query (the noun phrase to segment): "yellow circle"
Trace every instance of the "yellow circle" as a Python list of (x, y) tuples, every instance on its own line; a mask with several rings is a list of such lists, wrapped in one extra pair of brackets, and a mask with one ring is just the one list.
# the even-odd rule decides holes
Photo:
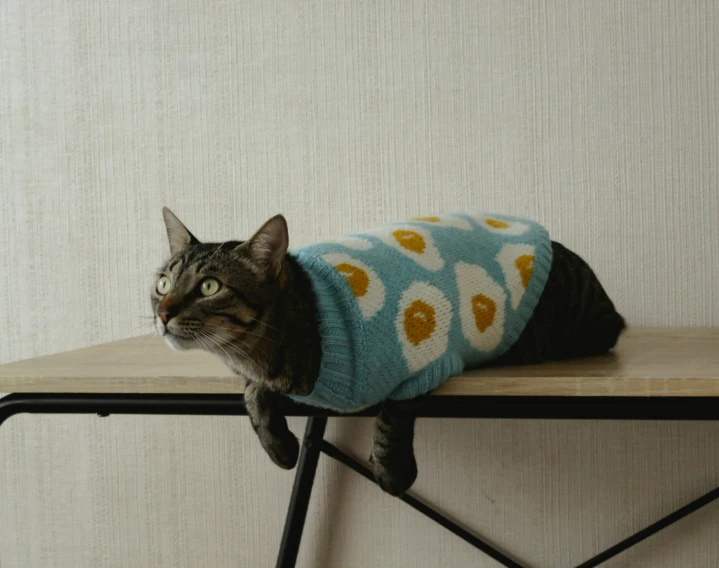
[(393, 236), (400, 246), (410, 251), (418, 254), (422, 254), (426, 247), (425, 239), (418, 233), (413, 231), (401, 229), (402, 230), (397, 230), (392, 233)]
[(511, 226), (507, 223), (503, 221), (498, 220), (489, 218), (485, 220), (486, 224), (496, 229), (505, 229), (510, 227)]
[(515, 261), (515, 266), (519, 272), (521, 276), (522, 280), (522, 284), (525, 289), (528, 287), (531, 277), (533, 273), (534, 261), (534, 256), (525, 254), (518, 257)]
[(494, 321), (496, 312), (496, 302), (483, 294), (477, 294), (471, 298), (471, 304), (476, 326), (478, 330), (482, 333), (492, 325)]
[(345, 277), (355, 297), (362, 297), (367, 293), (369, 286), (369, 277), (365, 271), (358, 267), (348, 263), (341, 263), (335, 266), (336, 270)]
[(426, 339), (430, 338), (436, 327), (435, 310), (432, 306), (419, 299), (412, 302), (404, 311), (404, 327), (407, 338), (412, 344), (416, 346)]

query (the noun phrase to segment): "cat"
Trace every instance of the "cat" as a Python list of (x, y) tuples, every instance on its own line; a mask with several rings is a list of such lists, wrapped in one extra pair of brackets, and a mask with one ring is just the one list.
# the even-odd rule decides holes
[[(162, 210), (172, 255), (159, 270), (151, 298), (155, 327), (172, 348), (180, 350), (199, 348), (214, 354), (246, 382), (244, 400), (251, 423), (270, 459), (285, 470), (295, 467), (299, 453), (299, 442), (289, 429), (285, 417), (278, 410), (278, 400), (287, 395), (299, 400), (312, 394), (322, 367), (323, 353), (318, 297), (311, 277), (296, 255), (288, 252), (289, 238), (287, 224), (281, 214), (270, 219), (247, 241), (228, 241), (221, 243), (201, 243), (167, 207)], [(601, 354), (613, 348), (626, 325), (591, 268), (578, 255), (547, 237), (548, 262), (542, 290), (523, 328), (509, 348), (489, 363), (501, 365), (524, 364)], [(380, 403), (374, 430), (370, 461), (377, 483), (391, 495), (402, 495), (416, 480), (417, 467), (413, 449), (414, 424), (421, 397), (403, 400), (388, 397)], [(510, 226), (506, 223), (490, 219), (492, 227)]]

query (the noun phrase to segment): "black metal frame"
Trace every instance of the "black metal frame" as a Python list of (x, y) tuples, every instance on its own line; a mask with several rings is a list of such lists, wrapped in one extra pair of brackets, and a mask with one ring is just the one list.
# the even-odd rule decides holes
[[(512, 397), (432, 396), (425, 399), (419, 410), (419, 417), (478, 418), (604, 419), (641, 420), (719, 420), (719, 401), (713, 397)], [(247, 415), (242, 395), (96, 394), (43, 394), (15, 393), (0, 399), (0, 426), (10, 417), (20, 413), (47, 414), (96, 414), (103, 417), (112, 414), (169, 415)], [(334, 413), (293, 403), (288, 400), (281, 410), (288, 416), (308, 416), (307, 423), (277, 560), (277, 568), (294, 567), (297, 557), (319, 457), (323, 453), (349, 467), (370, 481), (375, 481), (369, 469), (324, 439), (324, 432), (328, 416), (340, 416)], [(674, 512), (579, 565), (575, 568), (594, 568), (711, 502), (719, 499), (718, 487)], [(526, 568), (518, 562), (413, 496), (405, 494), (400, 499), (508, 568)], [(376, 409), (368, 409), (350, 416), (376, 416)]]

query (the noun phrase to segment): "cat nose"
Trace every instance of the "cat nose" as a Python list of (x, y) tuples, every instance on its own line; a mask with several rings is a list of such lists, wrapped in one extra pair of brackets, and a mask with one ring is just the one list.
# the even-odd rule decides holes
[(161, 320), (163, 324), (167, 325), (170, 320), (175, 316), (176, 316), (179, 311), (178, 307), (172, 299), (168, 296), (163, 299), (158, 306), (157, 311), (157, 315)]

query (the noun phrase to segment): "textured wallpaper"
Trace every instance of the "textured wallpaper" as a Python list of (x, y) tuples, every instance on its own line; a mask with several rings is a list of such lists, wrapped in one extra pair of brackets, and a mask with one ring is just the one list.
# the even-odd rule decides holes
[[(293, 246), (411, 215), (472, 208), (530, 216), (590, 262), (631, 325), (719, 325), (719, 3), (706, 1), (549, 0), (540, 2), (336, 0), (146, 1), (2, 0), (0, 9), (0, 363), (142, 334), (153, 272), (167, 250), (160, 210), (168, 204), (200, 239), (244, 238), (269, 216), (282, 211), (288, 218)], [(225, 419), (18, 417), (0, 430), (0, 567), (13, 568), (271, 566), (293, 477), (270, 466), (245, 421)], [(707, 424), (635, 424), (421, 421), (418, 434), (419, 492), (533, 566), (555, 567), (577, 563), (710, 488), (719, 476), (718, 426)], [(303, 566), (496, 566), (476, 552), (334, 464), (322, 464), (302, 556)], [(609, 566), (651, 567), (708, 566), (719, 556), (717, 507), (700, 513)], [(367, 452), (368, 422), (355, 420), (334, 425), (330, 435), (360, 456)]]

